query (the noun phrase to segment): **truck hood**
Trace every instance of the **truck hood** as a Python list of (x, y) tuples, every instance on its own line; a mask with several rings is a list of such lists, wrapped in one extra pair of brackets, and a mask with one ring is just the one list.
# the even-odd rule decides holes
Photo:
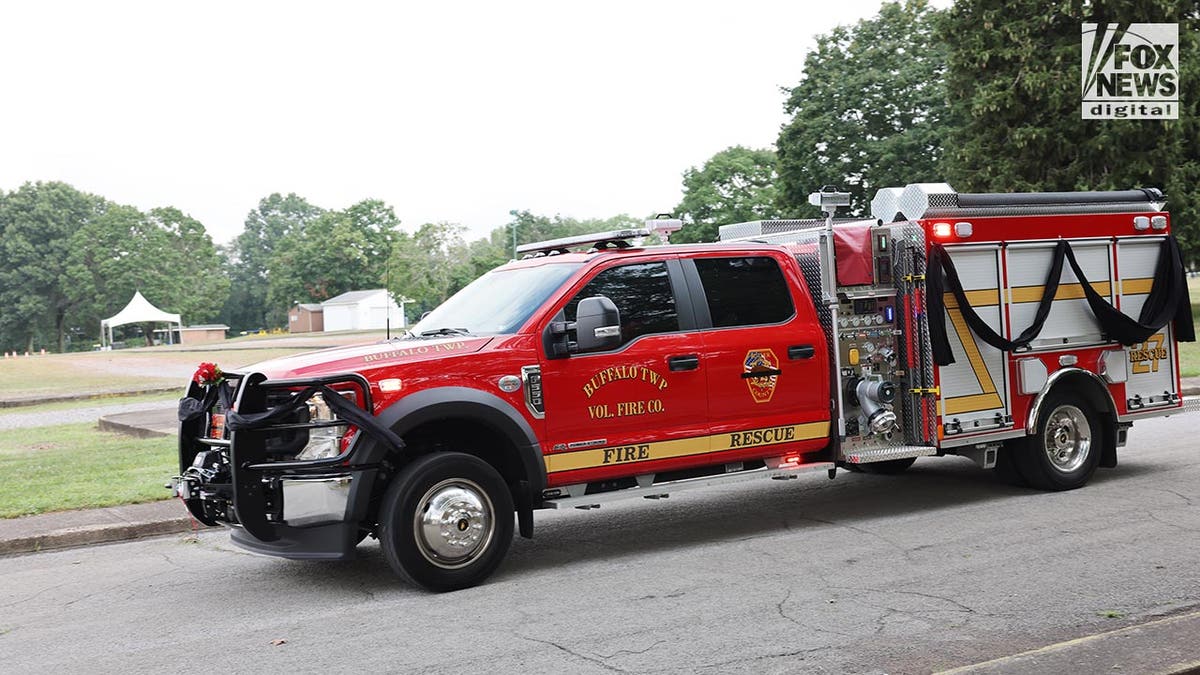
[(477, 352), (494, 339), (490, 336), (479, 337), (453, 336), (434, 339), (412, 339), (356, 345), (321, 350), (268, 360), (238, 369), (241, 373), (260, 372), (270, 379), (285, 379), (309, 377), (344, 372), (360, 372), (364, 370), (410, 362), (434, 360), (454, 355)]

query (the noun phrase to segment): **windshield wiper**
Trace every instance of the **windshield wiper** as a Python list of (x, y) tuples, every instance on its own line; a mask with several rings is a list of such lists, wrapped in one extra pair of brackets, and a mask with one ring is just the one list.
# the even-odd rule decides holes
[(470, 331), (464, 328), (456, 328), (444, 327), (420, 332), (418, 336), (423, 337), (437, 336), (458, 335), (467, 336), (472, 335)]

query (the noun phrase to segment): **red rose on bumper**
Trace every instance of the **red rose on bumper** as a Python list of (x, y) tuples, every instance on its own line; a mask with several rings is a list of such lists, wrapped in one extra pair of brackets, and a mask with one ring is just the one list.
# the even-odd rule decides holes
[(193, 381), (200, 386), (210, 386), (218, 384), (224, 379), (223, 371), (214, 363), (209, 363), (205, 362), (200, 364), (193, 376)]

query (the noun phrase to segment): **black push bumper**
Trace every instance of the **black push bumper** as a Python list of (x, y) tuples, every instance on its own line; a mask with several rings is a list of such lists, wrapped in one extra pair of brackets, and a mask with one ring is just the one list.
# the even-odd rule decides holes
[[(348, 374), (301, 380), (268, 380), (259, 373), (238, 374), (235, 388), (227, 382), (206, 389), (193, 384), (180, 406), (180, 475), (176, 480), (176, 491), (197, 519), (207, 524), (233, 525), (232, 541), (253, 552), (299, 559), (339, 559), (351, 557), (366, 528), (371, 495), (377, 477), (380, 448), (402, 450), (403, 442), (374, 418), (369, 385), (359, 374)], [(317, 459), (295, 459), (295, 455), (305, 448), (313, 430), (340, 427), (354, 434), (348, 445), (334, 456)], [(319, 393), (338, 418), (335, 422), (309, 419), (309, 400)], [(225, 430), (213, 433), (214, 428), (223, 413)]]

